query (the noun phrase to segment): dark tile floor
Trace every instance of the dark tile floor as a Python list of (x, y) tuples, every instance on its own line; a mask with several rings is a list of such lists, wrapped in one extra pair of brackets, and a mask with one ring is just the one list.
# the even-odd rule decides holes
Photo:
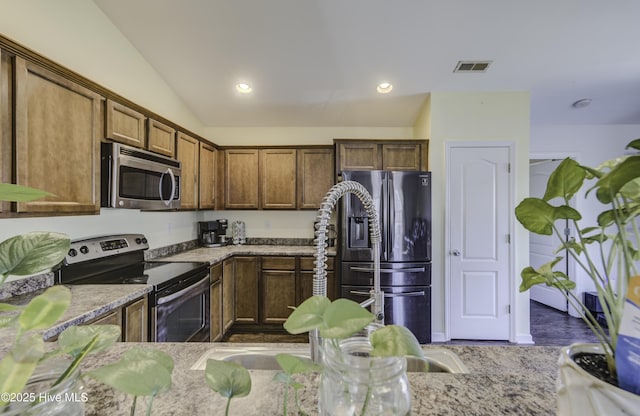
[[(530, 311), (530, 327), (533, 340), (536, 345), (549, 346), (563, 346), (578, 342), (598, 342), (582, 319), (572, 317), (567, 314), (531, 300)], [(233, 342), (248, 342), (253, 343), (276, 342), (308, 342), (307, 334), (294, 336), (280, 333), (238, 333), (228, 335), (224, 341)], [(500, 341), (468, 340), (453, 340), (441, 344), (452, 345), (510, 345), (510, 342)]]

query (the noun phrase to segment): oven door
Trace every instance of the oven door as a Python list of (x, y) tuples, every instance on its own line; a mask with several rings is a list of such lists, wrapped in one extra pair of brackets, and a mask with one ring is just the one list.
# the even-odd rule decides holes
[(185, 287), (177, 287), (174, 292), (171, 288), (162, 291), (155, 295), (155, 300), (152, 304), (151, 311), (151, 342), (198, 342), (209, 341), (210, 291), (210, 282), (208, 273), (204, 278)]

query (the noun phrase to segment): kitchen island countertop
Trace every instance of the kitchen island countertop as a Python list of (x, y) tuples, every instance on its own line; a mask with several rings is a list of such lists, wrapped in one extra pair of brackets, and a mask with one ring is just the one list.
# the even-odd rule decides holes
[[(197, 261), (208, 262), (211, 264), (217, 263), (235, 255), (264, 256), (313, 256), (315, 252), (315, 246), (265, 245), (227, 245), (227, 246), (207, 248), (201, 247), (170, 256), (157, 258), (153, 261)], [(327, 253), (328, 256), (335, 256), (336, 253), (335, 248), (328, 248)]]
[[(514, 346), (481, 346), (433, 345), (422, 348), (445, 348), (458, 354), (469, 370), (469, 374), (425, 373), (409, 373), (412, 395), (412, 415), (551, 415), (555, 413), (555, 380), (560, 347)], [(209, 389), (204, 377), (204, 371), (190, 369), (202, 354), (217, 345), (231, 345), (211, 343), (164, 343), (145, 345), (169, 353), (175, 360), (171, 390), (155, 398), (152, 415), (222, 415), (227, 401)], [(231, 401), (231, 415), (282, 415), (283, 385), (272, 381), (275, 371), (251, 370), (252, 391), (246, 398), (236, 398)], [(90, 380), (87, 385), (88, 400), (87, 415), (127, 415), (130, 409), (132, 399)], [(297, 378), (305, 386), (300, 392), (301, 408), (310, 415), (317, 415), (317, 389), (319, 375), (313, 374)], [(123, 351), (134, 345), (121, 343), (98, 356), (89, 357), (85, 366), (92, 366), (116, 361)], [(138, 412), (143, 413), (142, 400), (138, 400)], [(295, 344), (305, 351), (309, 348), (306, 344)], [(292, 401), (289, 406), (289, 414), (295, 414)], [(249, 344), (275, 347), (279, 344)]]

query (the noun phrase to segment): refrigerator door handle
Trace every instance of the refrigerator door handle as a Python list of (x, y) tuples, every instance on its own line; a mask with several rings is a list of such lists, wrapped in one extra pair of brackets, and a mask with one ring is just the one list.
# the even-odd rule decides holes
[(382, 208), (379, 214), (381, 224), (381, 246), (382, 256), (381, 261), (388, 261), (388, 241), (389, 233), (388, 229), (389, 225), (388, 220), (388, 179), (386, 173), (383, 173), (382, 186), (382, 204)]
[[(414, 297), (423, 296), (425, 295), (425, 291), (418, 291), (414, 292), (394, 293), (384, 293), (384, 297), (388, 298), (399, 297)], [(353, 295), (360, 295), (369, 296), (370, 292), (352, 290), (352, 291), (348, 292)]]
[[(401, 272), (408, 273), (421, 273), (426, 271), (425, 267), (414, 267), (410, 268), (390, 269), (381, 269), (379, 273), (390, 274)], [(350, 271), (363, 272), (373, 272), (374, 269), (370, 267), (350, 267)]]
[(387, 230), (386, 241), (387, 239), (387, 244), (385, 260), (388, 261), (391, 256), (393, 256), (394, 245), (395, 223), (395, 213), (394, 184), (392, 172), (388, 172), (387, 187), (387, 209), (386, 214)]

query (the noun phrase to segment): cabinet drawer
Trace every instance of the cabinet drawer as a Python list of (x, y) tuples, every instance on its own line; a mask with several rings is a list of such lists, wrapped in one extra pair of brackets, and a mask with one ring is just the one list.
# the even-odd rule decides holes
[[(305, 271), (313, 271), (314, 267), (314, 257), (301, 257), (300, 260), (300, 270)], [(328, 257), (327, 260), (327, 270), (333, 270), (334, 268), (334, 257)]]
[(262, 257), (262, 270), (295, 270), (295, 257)]

